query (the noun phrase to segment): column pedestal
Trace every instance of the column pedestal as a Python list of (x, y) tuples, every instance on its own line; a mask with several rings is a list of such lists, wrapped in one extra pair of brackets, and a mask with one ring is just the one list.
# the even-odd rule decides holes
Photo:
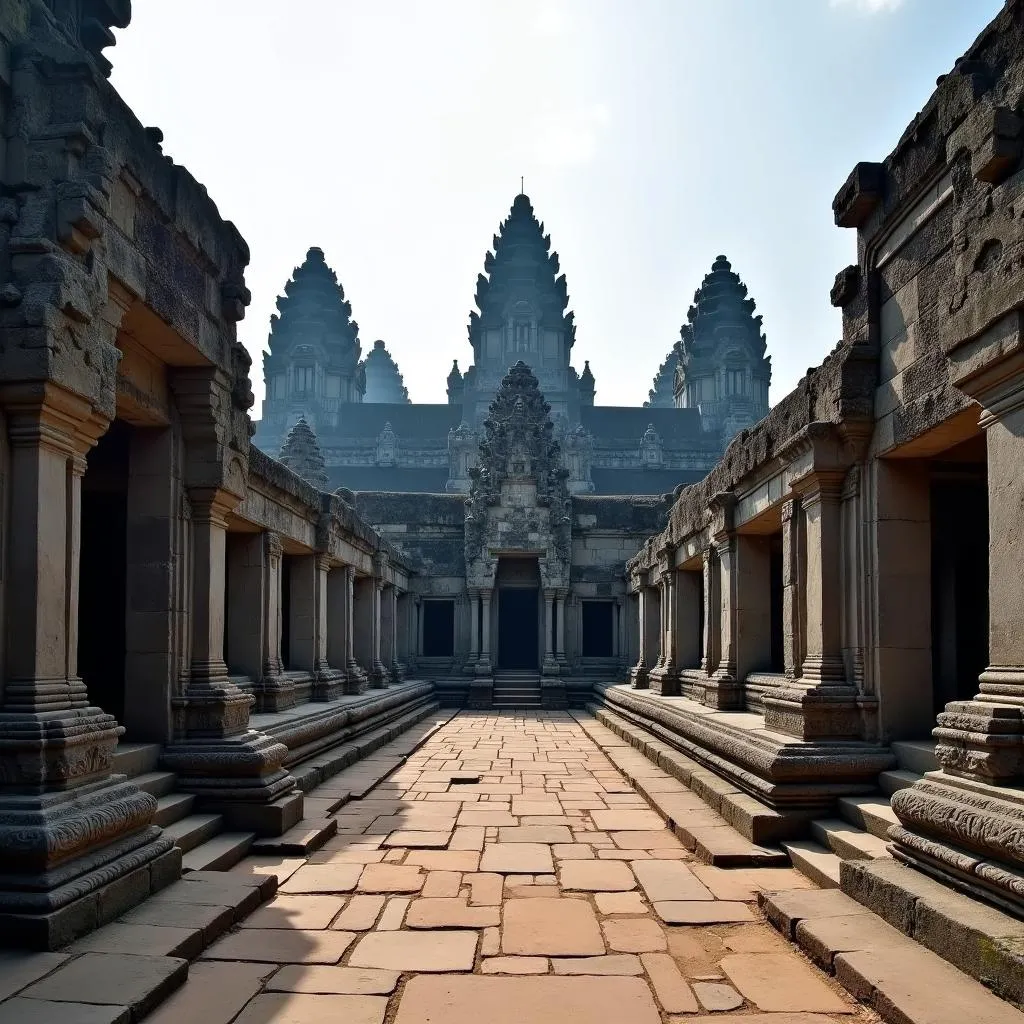
[(631, 683), (634, 689), (647, 689), (649, 684), (649, 669), (648, 660), (653, 652), (649, 645), (650, 621), (653, 611), (648, 596), (649, 591), (645, 584), (637, 586), (639, 627), (638, 645), (639, 649), (637, 662), (631, 669), (629, 675)]
[(716, 539), (714, 545), (718, 570), (717, 588), (718, 606), (717, 624), (718, 628), (718, 663), (705, 685), (704, 704), (720, 710), (740, 710), (743, 706), (742, 681), (737, 678), (736, 627), (736, 613), (738, 601), (736, 539), (733, 535)]

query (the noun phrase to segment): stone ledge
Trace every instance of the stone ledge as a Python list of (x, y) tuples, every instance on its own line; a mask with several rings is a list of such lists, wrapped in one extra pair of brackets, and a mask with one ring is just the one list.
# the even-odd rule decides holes
[(816, 964), (834, 974), (851, 994), (874, 1008), (884, 1020), (897, 1024), (958, 1024), (971, 1019), (991, 1024), (1024, 1024), (1024, 1015), (969, 977), (886, 922), (842, 892), (831, 890), (799, 890), (758, 894), (759, 903), (769, 920), (788, 938), (797, 942)]
[(914, 869), (894, 860), (844, 861), (840, 867), (842, 891), (892, 926), (990, 988), (1001, 997), (1024, 1007), (1024, 922), (952, 889)]

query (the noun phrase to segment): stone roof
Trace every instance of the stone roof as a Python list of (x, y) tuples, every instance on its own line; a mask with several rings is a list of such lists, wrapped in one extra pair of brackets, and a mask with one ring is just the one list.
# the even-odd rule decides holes
[(326, 490), (328, 483), (324, 460), (317, 441), (315, 434), (304, 417), (299, 419), (289, 432), (280, 453), (279, 461), (300, 477), (321, 491)]

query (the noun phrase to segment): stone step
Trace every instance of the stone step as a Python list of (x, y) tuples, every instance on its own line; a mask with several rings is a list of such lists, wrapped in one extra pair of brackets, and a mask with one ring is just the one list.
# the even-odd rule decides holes
[(119, 743), (114, 752), (112, 769), (114, 773), (126, 775), (132, 777), (152, 772), (156, 769), (161, 748), (159, 744), (147, 743)]
[(192, 814), (172, 823), (164, 829), (164, 834), (169, 838), (185, 853), (189, 852), (221, 832), (223, 825), (223, 819), (221, 815), (211, 814)]
[(867, 860), (890, 856), (885, 841), (858, 828), (841, 819), (818, 819), (811, 822), (811, 835), (818, 843), (834, 852), (840, 859)]
[(881, 772), (878, 778), (879, 786), (886, 795), (890, 797), (897, 791), (908, 787), (922, 777), (916, 773), (900, 769)]
[(158, 797), (157, 809), (152, 822), (165, 828), (181, 820), (191, 814), (195, 801), (194, 794), (172, 793)]
[(822, 888), (840, 888), (840, 869), (841, 859), (834, 853), (817, 843), (809, 840), (787, 840), (780, 843), (789, 856), (792, 864), (795, 868)]
[(182, 860), (182, 872), (188, 872), (206, 870), (226, 871), (242, 860), (248, 853), (256, 837), (254, 833), (229, 832), (217, 835), (184, 854)]
[(176, 776), (173, 772), (153, 771), (132, 777), (132, 780), (138, 788), (158, 798), (168, 794), (174, 790), (177, 780)]
[(883, 840), (888, 841), (889, 828), (899, 823), (897, 817), (891, 808), (887, 797), (877, 796), (862, 796), (858, 797), (846, 797), (838, 799), (838, 807), (841, 817), (848, 822)]
[(898, 741), (891, 744), (892, 751), (897, 760), (900, 769), (913, 772), (922, 775), (930, 771), (938, 770), (939, 765), (935, 755), (935, 742), (931, 740), (919, 741)]

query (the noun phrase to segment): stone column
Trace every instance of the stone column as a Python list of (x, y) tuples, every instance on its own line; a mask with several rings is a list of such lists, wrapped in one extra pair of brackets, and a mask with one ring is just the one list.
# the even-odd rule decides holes
[(703, 637), (702, 642), (703, 652), (701, 668), (707, 675), (711, 675), (717, 666), (718, 660), (718, 649), (720, 604), (718, 598), (718, 585), (716, 577), (716, 556), (713, 546), (702, 552), (703, 598)]
[(308, 554), (299, 556), (290, 556), (285, 564), (285, 570), (289, 575), (289, 668), (305, 674), (293, 681), (297, 702), (304, 702), (315, 697), (316, 643), (316, 555)]
[(371, 594), (371, 656), (370, 687), (376, 689), (385, 688), (389, 685), (390, 675), (382, 660), (383, 604), (383, 592), (386, 585), (384, 579), (375, 576), (372, 581)]
[(568, 604), (567, 591), (558, 591), (555, 597), (555, 657), (560, 669), (560, 674), (568, 674), (568, 667), (565, 649), (565, 621)]
[(678, 571), (675, 576), (675, 655), (679, 671), (700, 668), (700, 625), (702, 590), (700, 573), (693, 571)]
[(264, 566), (263, 615), (264, 625), (263, 632), (262, 673), (259, 692), (259, 706), (262, 711), (276, 712), (292, 706), (297, 702), (292, 681), (285, 676), (281, 653), (282, 635), (282, 607), (281, 600), (282, 546), (279, 534), (268, 532), (262, 535), (262, 553)]
[(467, 668), (470, 672), (474, 671), (480, 656), (480, 596), (478, 591), (472, 589), (469, 593), (470, 631), (470, 653), (467, 662)]
[(396, 683), (401, 681), (403, 674), (399, 663), (397, 642), (398, 634), (398, 608), (397, 589), (394, 584), (389, 584), (382, 593), (382, 661), (388, 674), (390, 683)]
[(630, 671), (630, 679), (634, 688), (639, 689), (648, 688), (649, 682), (648, 650), (647, 639), (648, 634), (647, 621), (651, 611), (648, 606), (646, 586), (642, 583), (636, 587), (638, 602), (638, 618), (639, 622), (638, 637), (638, 658), (637, 662)]
[(491, 633), (491, 614), (492, 592), (491, 588), (486, 588), (480, 593), (481, 611), (480, 636), (480, 655), (476, 667), (476, 675), (490, 676), (492, 670), (490, 645)]
[(670, 565), (663, 565), (658, 583), (661, 625), (660, 636), (661, 656), (657, 665), (650, 673), (650, 686), (653, 691), (666, 695), (677, 695), (679, 691), (678, 667), (676, 655), (676, 607), (677, 593), (675, 568)]
[(783, 551), (782, 557), (784, 670), (787, 678), (799, 678), (803, 659), (801, 595), (801, 575), (802, 549), (801, 511), (798, 497), (783, 502), (781, 514)]
[[(1024, 828), (1024, 602), (1021, 598), (1021, 568), (1024, 557), (1024, 376), (1019, 363), (1024, 326), (1015, 312), (1008, 317), (1013, 334), (992, 338), (987, 349), (970, 349), (965, 359), (966, 370), (977, 370), (979, 376), (962, 387), (982, 404), (987, 453), (989, 538), (989, 664), (980, 677), (980, 690), (972, 700), (950, 702), (938, 716), (935, 753), (941, 768), (894, 795), (891, 804), (901, 823), (890, 831), (896, 856), (971, 892), (979, 892), (1020, 916), (1024, 913), (1024, 850), (1019, 839)], [(1001, 361), (978, 370), (983, 357)], [(1014, 353), (1011, 359), (1003, 357), (1004, 350)]]
[(327, 554), (321, 553), (314, 556), (314, 665), (313, 700), (327, 701), (336, 699), (342, 691), (344, 683), (344, 673), (331, 666), (328, 654), (329, 611), (328, 582), (331, 569), (331, 559)]
[(81, 488), (86, 453), (106, 427), (85, 401), (55, 387), (39, 384), (7, 388), (0, 396), (6, 408), (10, 458), (4, 490), (10, 502), (7, 579), (5, 675), (0, 713), (0, 843), (4, 870), (0, 886), (0, 928), (9, 939), (25, 947), (55, 949), (116, 916), (180, 874), (180, 854), (151, 822), (157, 801), (120, 775), (111, 776), (113, 752), (123, 731), (114, 718), (91, 704), (77, 669)]
[(302, 812), (302, 794), (296, 790), (294, 778), (282, 767), (288, 748), (249, 727), (249, 714), (253, 699), (229, 680), (223, 657), (225, 576), (226, 517), (239, 501), (234, 495), (215, 489), (191, 489), (192, 553), (191, 665), (190, 680), (183, 695), (172, 700), (176, 738), (161, 757), (162, 765), (178, 774), (178, 788), (196, 794), (202, 808), (224, 815), (231, 827), (269, 835), (279, 834), (298, 821)]
[(841, 497), (843, 473), (815, 473), (795, 485), (799, 488), (805, 550), (802, 596), (804, 655), (799, 678), (787, 682), (778, 693), (764, 699), (766, 727), (805, 739), (854, 738), (861, 736), (861, 724), (854, 686), (847, 683), (842, 655), (842, 607)]
[(544, 589), (545, 606), (544, 621), (544, 650), (542, 668), (542, 675), (558, 675), (559, 667), (554, 654), (554, 606), (556, 599), (556, 591), (549, 589)]
[(366, 673), (357, 660), (355, 650), (355, 589), (356, 573), (354, 565), (345, 565), (343, 569), (344, 577), (343, 592), (345, 605), (344, 618), (344, 634), (345, 694), (361, 694), (369, 687)]
[(705, 688), (704, 704), (723, 710), (736, 710), (742, 708), (743, 698), (741, 681), (737, 677), (737, 633), (738, 583), (737, 540), (734, 535), (719, 535), (714, 542), (717, 567), (717, 643), (718, 663)]
[(371, 686), (370, 675), (373, 665), (373, 653), (374, 581), (372, 577), (364, 576), (357, 576), (353, 574), (353, 645), (354, 657), (366, 683)]

